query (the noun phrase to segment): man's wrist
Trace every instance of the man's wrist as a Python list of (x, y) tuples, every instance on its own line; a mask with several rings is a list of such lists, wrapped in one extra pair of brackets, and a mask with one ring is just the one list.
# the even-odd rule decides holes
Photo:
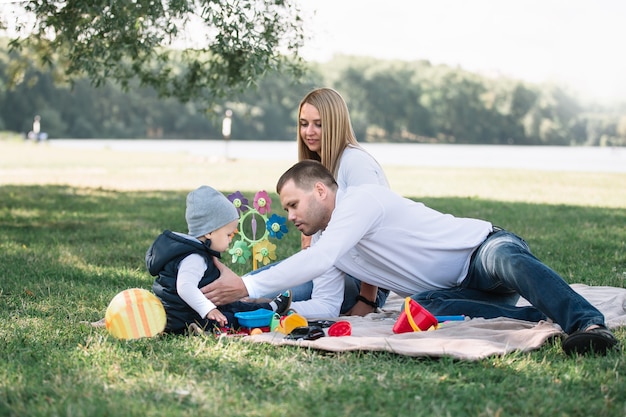
[(357, 303), (358, 302), (362, 302), (375, 309), (378, 307), (376, 302), (375, 301), (371, 301), (359, 294), (356, 298)]

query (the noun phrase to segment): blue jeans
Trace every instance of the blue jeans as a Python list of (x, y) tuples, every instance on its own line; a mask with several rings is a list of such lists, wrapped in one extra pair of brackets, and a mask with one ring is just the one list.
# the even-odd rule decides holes
[[(451, 289), (426, 291), (411, 297), (435, 315), (463, 315), (486, 318), (505, 317), (529, 321), (538, 321), (550, 318), (561, 326), (567, 334), (594, 324), (604, 325), (604, 316), (584, 298), (577, 293), (554, 271), (545, 265), (532, 254), (526, 242), (521, 238), (505, 230), (501, 230), (490, 235), (477, 249), (472, 256), (467, 275), (460, 285)], [(515, 305), (521, 294), (531, 305), (519, 307)]]

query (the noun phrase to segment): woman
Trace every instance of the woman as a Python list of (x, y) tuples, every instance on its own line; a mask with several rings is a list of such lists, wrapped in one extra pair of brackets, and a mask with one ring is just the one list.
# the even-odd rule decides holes
[(307, 159), (317, 160), (333, 173), (340, 188), (362, 184), (371, 183), (389, 186), (383, 170), (376, 160), (361, 147), (354, 134), (347, 106), (343, 98), (335, 90), (328, 88), (320, 88), (310, 92), (304, 97), (299, 106), (298, 133), (298, 155), (299, 161)]
[[(363, 184), (378, 184), (389, 187), (384, 171), (375, 159), (360, 146), (355, 136), (346, 102), (339, 93), (330, 88), (318, 88), (308, 93), (302, 100), (299, 107), (297, 135), (298, 141), (298, 161), (309, 159), (317, 160), (333, 173), (340, 189)], [(365, 284), (350, 276), (346, 276), (344, 298), (341, 310), (342, 314), (364, 315), (383, 305), (389, 291)], [(293, 301), (302, 300), (311, 298), (314, 291), (313, 281), (293, 289)], [(315, 234), (312, 238), (302, 235), (302, 249), (306, 248), (320, 236)]]

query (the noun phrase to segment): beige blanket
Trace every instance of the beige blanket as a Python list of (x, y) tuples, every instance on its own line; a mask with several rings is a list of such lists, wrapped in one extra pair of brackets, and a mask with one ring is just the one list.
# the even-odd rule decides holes
[[(551, 338), (563, 336), (563, 332), (558, 325), (548, 321), (536, 323), (505, 318), (489, 319), (476, 318), (460, 322), (446, 322), (438, 329), (425, 332), (394, 334), (392, 328), (402, 305), (403, 299), (395, 295), (390, 295), (383, 312), (369, 314), (364, 317), (340, 317), (335, 320), (348, 320), (352, 326), (352, 335), (341, 337), (323, 337), (314, 341), (296, 341), (285, 339), (283, 334), (274, 332), (244, 337), (244, 341), (267, 343), (278, 345), (292, 345), (335, 352), (350, 351), (386, 351), (408, 356), (449, 357), (468, 360), (475, 360), (494, 355), (502, 355), (515, 351), (530, 351), (538, 348)], [(613, 328), (626, 325), (626, 288), (604, 287), (573, 284), (573, 288), (586, 298), (604, 314), (608, 327)], [(518, 304), (526, 304), (525, 299)]]

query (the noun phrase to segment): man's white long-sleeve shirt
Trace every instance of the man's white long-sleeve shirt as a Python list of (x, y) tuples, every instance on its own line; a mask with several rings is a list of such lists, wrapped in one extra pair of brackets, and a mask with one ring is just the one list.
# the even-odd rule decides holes
[(327, 227), (315, 244), (306, 250), (297, 253), (268, 269), (242, 278), (250, 296), (254, 298), (271, 292), (301, 284), (314, 278), (323, 279), (327, 299), (333, 299), (337, 306), (337, 314), (343, 298), (343, 272), (370, 284), (389, 289), (402, 296), (409, 296), (425, 290), (452, 288), (459, 284), (467, 274), (471, 254), (485, 239), (492, 229), (491, 223), (482, 220), (456, 217), (433, 210), (420, 203), (404, 198), (383, 186), (366, 184), (337, 191), (335, 208)]

